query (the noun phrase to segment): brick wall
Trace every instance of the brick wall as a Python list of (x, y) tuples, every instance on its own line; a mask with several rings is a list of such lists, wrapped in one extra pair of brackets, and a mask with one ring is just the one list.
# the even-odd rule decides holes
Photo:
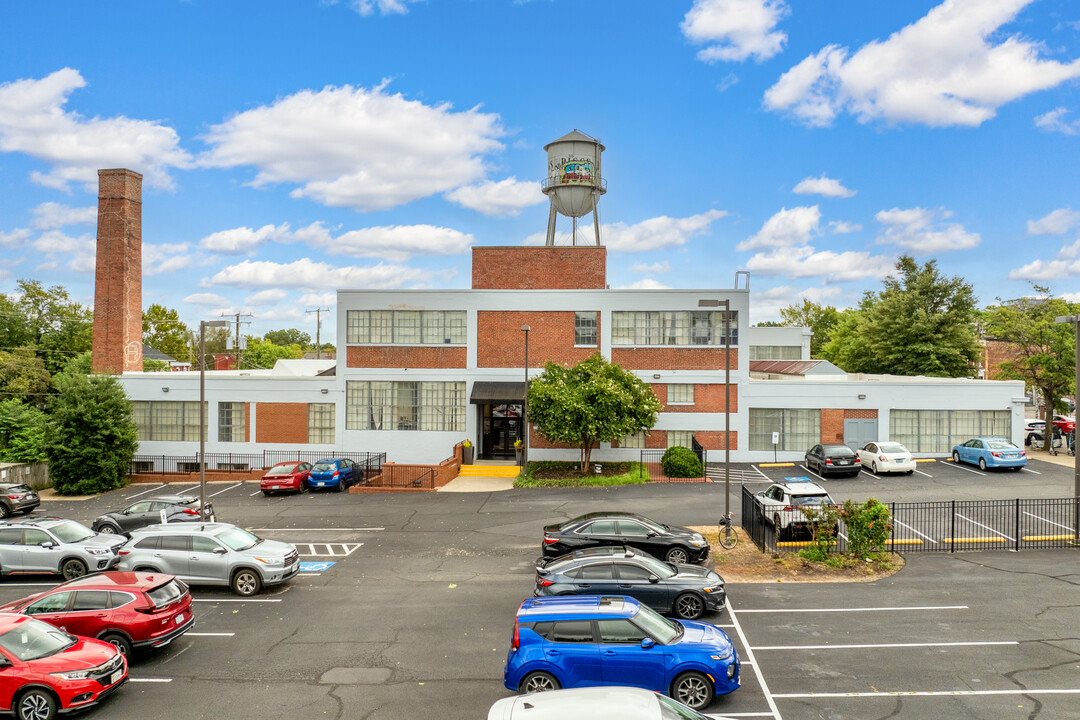
[[(658, 348), (612, 348), (612, 362), (620, 365), (625, 368), (647, 370), (660, 369), (683, 370), (724, 370), (725, 350), (721, 348), (691, 348), (662, 347)], [(731, 348), (731, 366), (734, 371), (738, 366), (738, 349)]]
[(992, 380), (1003, 379), (999, 370), (1000, 363), (1009, 360), (1016, 360), (1020, 354), (1019, 349), (1015, 344), (997, 340), (986, 340), (983, 349), (983, 365), (985, 369), (985, 379)]
[(450, 347), (424, 346), (365, 346), (347, 346), (347, 367), (354, 368), (466, 368), (467, 348), (459, 346)]
[[(558, 312), (481, 311), (477, 312), (477, 367), (524, 367), (525, 339), (521, 326), (529, 324), (529, 366), (535, 368), (542, 367), (548, 361), (559, 363), (576, 364), (598, 351), (597, 347), (574, 348), (574, 333), (575, 313), (570, 311)], [(582, 312), (589, 310), (583, 307)]]
[[(667, 383), (653, 383), (652, 387), (655, 394), (664, 406), (663, 412), (678, 413), (724, 413), (724, 384), (694, 384), (694, 401), (693, 405), (677, 404), (667, 404)], [(731, 410), (732, 414), (738, 412), (738, 386), (733, 383), (730, 388)]]
[(822, 409), (820, 417), (820, 442), (826, 444), (835, 444), (843, 442), (844, 434), (844, 423), (845, 411), (841, 409)]
[[(707, 450), (716, 450), (723, 451), (725, 448), (724, 444), (725, 440), (725, 433), (721, 431), (708, 431), (706, 432), (696, 431), (694, 435), (698, 442)], [(738, 449), (737, 431), (732, 431), (730, 434), (732, 441), (731, 450), (734, 451)], [(710, 461), (718, 461), (714, 456)]]
[(878, 419), (878, 409), (846, 409), (844, 412), (844, 419)]
[(258, 402), (256, 406), (256, 443), (308, 443), (308, 405), (304, 403), (276, 403)]
[(529, 434), (529, 445), (530, 449), (565, 449), (580, 450), (580, 446), (567, 443), (558, 443), (550, 441), (544, 436), (532, 425)]
[(594, 246), (513, 246), (509, 247), (473, 246), (472, 289), (606, 289), (606, 248)]
[(99, 199), (96, 256), (94, 318), (92, 335), (92, 370), (96, 373), (142, 372), (141, 233), (141, 187), (142, 175), (126, 169), (99, 170)]

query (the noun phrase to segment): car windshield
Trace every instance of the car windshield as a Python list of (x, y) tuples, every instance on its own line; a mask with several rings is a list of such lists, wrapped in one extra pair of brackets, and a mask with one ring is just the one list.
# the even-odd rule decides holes
[(818, 495), (794, 495), (790, 497), (790, 504), (794, 506), (804, 506), (820, 504), (824, 502), (831, 504), (831, 499), (826, 495), (816, 494)]
[(319, 472), (334, 471), (336, 468), (334, 464), (329, 462), (322, 462), (314, 464), (312, 471)]
[(684, 705), (658, 693), (655, 696), (660, 705), (661, 715), (661, 720), (709, 720), (707, 716), (701, 714)]
[(879, 446), (880, 451), (884, 453), (906, 453), (907, 451), (905, 447), (898, 443), (881, 443)]
[(66, 543), (73, 543), (82, 541), (95, 535), (94, 531), (74, 521), (66, 521), (48, 528), (57, 538)]
[(0, 647), (22, 661), (34, 660), (54, 655), (72, 646), (77, 642), (76, 638), (57, 628), (37, 620), (29, 620), (19, 623), (16, 627), (0, 635)]
[(664, 645), (668, 645), (682, 635), (684, 631), (682, 625), (672, 620), (663, 617), (647, 606), (641, 605), (633, 618), (636, 625), (659, 643)]
[(164, 607), (182, 598), (188, 588), (181, 581), (174, 579), (166, 584), (150, 590), (147, 594), (156, 607)]
[(276, 465), (266, 473), (270, 475), (286, 475), (292, 473), (295, 466), (293, 463), (284, 463)]
[(987, 443), (988, 447), (992, 450), (1016, 450), (1020, 448), (1009, 441), (1002, 440), (988, 440)]
[(653, 573), (662, 579), (672, 577), (676, 572), (673, 566), (652, 557), (644, 556), (639, 558), (639, 563)]
[(5, 492), (16, 493), (26, 493), (31, 491), (31, 488), (27, 485), (21, 484), (9, 487)]
[(232, 527), (216, 536), (218, 540), (233, 550), (240, 551), (246, 550), (261, 542), (262, 539), (247, 531), (236, 527)]

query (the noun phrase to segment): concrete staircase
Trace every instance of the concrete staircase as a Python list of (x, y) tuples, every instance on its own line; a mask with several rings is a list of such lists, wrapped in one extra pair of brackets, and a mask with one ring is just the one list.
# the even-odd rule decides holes
[(517, 477), (521, 468), (516, 465), (474, 465), (462, 465), (460, 469), (459, 476), (470, 477)]

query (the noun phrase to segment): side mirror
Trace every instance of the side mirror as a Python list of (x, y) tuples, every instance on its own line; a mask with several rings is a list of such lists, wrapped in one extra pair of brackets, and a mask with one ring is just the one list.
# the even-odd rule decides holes
[(758, 497), (764, 497), (765, 495), (765, 491), (760, 491), (755, 495)]
[(646, 536), (647, 538), (651, 538), (658, 537), (658, 533), (654, 531), (649, 531)]
[(9, 668), (13, 666), (11, 662), (6, 658), (0, 656), (0, 669)]
[(648, 579), (649, 583), (655, 584), (659, 582), (659, 577), (654, 575), (650, 575)]
[(48, 549), (55, 547), (55, 545), (52, 541), (48, 540), (47, 540), (40, 543), (40, 547)]
[(641, 642), (641, 647), (644, 649), (649, 649), (655, 645), (655, 641), (649, 637), (645, 637)]
[(212, 552), (215, 554), (223, 555), (227, 553), (227, 549), (219, 547)]

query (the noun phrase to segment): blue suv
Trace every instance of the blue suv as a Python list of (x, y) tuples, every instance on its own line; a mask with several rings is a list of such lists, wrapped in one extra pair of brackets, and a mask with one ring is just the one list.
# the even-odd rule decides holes
[(313, 489), (330, 487), (342, 492), (352, 485), (357, 484), (357, 469), (353, 461), (347, 458), (321, 460), (314, 464), (310, 472), (308, 480), (308, 486)]
[(564, 596), (527, 599), (519, 608), (504, 673), (504, 687), (517, 692), (535, 692), (565, 688), (611, 685), (639, 687), (666, 694), (696, 710), (704, 709), (720, 694), (728, 694), (739, 688), (739, 659), (728, 635), (713, 625), (701, 622), (667, 619), (629, 596)]

